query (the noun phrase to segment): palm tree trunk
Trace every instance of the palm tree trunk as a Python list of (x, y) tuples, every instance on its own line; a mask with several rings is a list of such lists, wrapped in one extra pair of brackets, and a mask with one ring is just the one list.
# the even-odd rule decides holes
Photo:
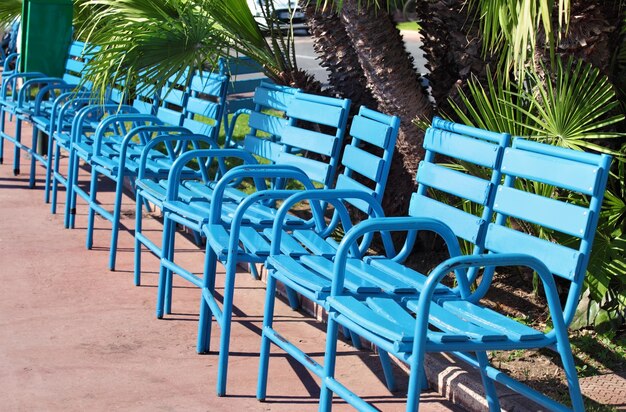
[(433, 96), (441, 113), (452, 114), (448, 99), (454, 100), (458, 95), (458, 88), (466, 85), (467, 81), (472, 75), (481, 80), (485, 79), (486, 73), (486, 66), (490, 59), (483, 57), (479, 27), (474, 18), (468, 10), (465, 0), (416, 0), (416, 11), (421, 24), (421, 32), (423, 36), (423, 48), (428, 62), (427, 67), (430, 72), (428, 76)]
[(390, 15), (382, 10), (375, 11), (373, 7), (368, 7), (363, 3), (359, 8), (357, 0), (345, 0), (340, 15), (345, 26), (345, 30), (351, 40), (366, 79), (368, 88), (378, 103), (379, 110), (399, 116), (401, 120), (400, 133), (398, 137), (395, 156), (390, 173), (389, 182), (383, 201), (385, 212), (390, 215), (403, 215), (407, 213), (410, 196), (415, 186), (415, 175), (419, 161), (423, 158), (423, 134), (413, 122), (418, 118), (431, 118), (432, 107), (420, 83), (411, 57), (405, 49), (402, 37)]
[(377, 109), (377, 103), (367, 86), (367, 82), (355, 50), (337, 13), (329, 8), (321, 10), (314, 5), (310, 4), (305, 9), (309, 31), (313, 39), (313, 46), (322, 67), (326, 68), (329, 74), (330, 93), (351, 99), (352, 103), (352, 111), (356, 113), (359, 106), (364, 105), (372, 109)]

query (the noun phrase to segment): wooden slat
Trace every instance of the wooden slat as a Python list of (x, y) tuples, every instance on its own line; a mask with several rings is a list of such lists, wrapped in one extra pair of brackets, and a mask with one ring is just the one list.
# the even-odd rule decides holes
[(483, 220), (479, 217), (473, 215), (464, 211), (421, 195), (414, 193), (412, 196), (409, 211), (410, 216), (439, 219), (451, 228), (454, 233), (459, 237), (474, 243), (477, 241)]
[[(349, 177), (344, 174), (340, 174), (335, 185), (335, 189), (339, 189), (356, 190), (368, 193), (375, 196), (375, 191)], [(370, 207), (366, 201), (359, 199), (346, 199), (349, 203), (356, 207), (365, 213), (367, 213)]]
[(354, 116), (350, 130), (350, 134), (354, 137), (372, 144), (381, 148), (387, 146), (392, 128), (388, 125), (362, 116)]
[(313, 291), (329, 293), (331, 288), (331, 280), (315, 272), (308, 269), (289, 256), (281, 255), (283, 256), (270, 256), (266, 262), (269, 268), (272, 268), (280, 273), (284, 276), (292, 280), (305, 288)]
[(418, 183), (423, 184), (427, 186), (479, 204), (486, 204), (489, 194), (490, 182), (486, 180), (442, 166), (433, 163), (421, 162), (418, 170), (417, 179)]
[(366, 151), (358, 148), (352, 145), (347, 145), (344, 150), (344, 153), (342, 157), (342, 164), (347, 167), (370, 179), (375, 182), (380, 180), (383, 170), (384, 163), (381, 158)]
[(517, 149), (510, 148), (505, 150), (502, 163), (502, 172), (505, 174), (524, 178), (575, 191), (586, 194), (591, 194), (596, 185), (597, 179), (600, 174), (597, 166), (541, 154), (529, 152)]
[(544, 263), (552, 273), (570, 280), (574, 279), (582, 254), (576, 250), (522, 233), (509, 228), (493, 224), (488, 226), (485, 242), (485, 245), (488, 250), (501, 253), (522, 253), (535, 257)]
[(495, 167), (496, 163), (499, 146), (495, 144), (481, 140), (446, 131), (429, 128), (424, 139), (424, 148), (447, 156), (466, 161), (479, 165), (491, 168)]
[(490, 309), (476, 305), (470, 302), (459, 300), (442, 301), (442, 306), (447, 310), (470, 322), (472, 322), (480, 326), (486, 327), (507, 335), (510, 339), (522, 341), (534, 340), (543, 338), (544, 334), (532, 328), (522, 324)]
[(264, 113), (256, 112), (252, 112), (249, 117), (248, 125), (252, 128), (258, 130), (265, 132), (272, 135), (281, 136), (283, 130), (287, 124), (287, 120), (276, 116)]
[(283, 146), (279, 144), (273, 142), (268, 139), (251, 136), (249, 135), (245, 137), (243, 145), (244, 149), (250, 153), (252, 153), (274, 162), (276, 161), (279, 155), (283, 151)]
[(292, 101), (287, 110), (288, 117), (325, 125), (335, 127), (339, 127), (345, 114), (343, 107), (305, 100), (298, 98), (302, 95), (296, 95), (296, 98)]
[(509, 187), (499, 186), (496, 192), (496, 196), (494, 206), (495, 211), (506, 215), (515, 217), (536, 224), (556, 230), (560, 232), (581, 238), (585, 236), (591, 215), (590, 211), (586, 208), (519, 190)]
[[(418, 292), (422, 290), (427, 277), (424, 275), (390, 259), (382, 258), (373, 258), (375, 259), (370, 259), (369, 264), (374, 267), (396, 278), (400, 281), (416, 289)], [(438, 298), (439, 296), (444, 295), (452, 294), (452, 290), (448, 287), (440, 284), (435, 287), (434, 295)]]
[(289, 153), (281, 152), (278, 157), (276, 163), (290, 165), (299, 168), (312, 180), (316, 182), (322, 183), (326, 186), (330, 186), (329, 177), (330, 165), (326, 163), (300, 156), (294, 155)]
[[(375, 293), (380, 292), (381, 289), (377, 286), (366, 280), (356, 275), (352, 272), (348, 270), (345, 275), (344, 287), (349, 290), (356, 293)], [(332, 279), (333, 273), (333, 261), (321, 256), (313, 256), (307, 255), (300, 258), (301, 262), (308, 267), (325, 277)]]
[(335, 153), (336, 146), (339, 140), (337, 137), (309, 130), (302, 129), (294, 126), (288, 125), (283, 130), (281, 138), (281, 141), (286, 145), (292, 146), (299, 149), (311, 151), (323, 155), (330, 156)]

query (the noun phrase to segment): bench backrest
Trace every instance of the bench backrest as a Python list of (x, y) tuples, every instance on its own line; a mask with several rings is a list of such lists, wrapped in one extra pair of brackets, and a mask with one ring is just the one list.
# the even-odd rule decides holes
[[(85, 43), (80, 41), (73, 41), (69, 46), (67, 59), (65, 65), (65, 71), (62, 78), (66, 83), (74, 85), (81, 83), (83, 72), (90, 58), (97, 49), (90, 47)], [(87, 83), (85, 87), (91, 87)]]
[[(545, 264), (553, 275), (570, 281), (569, 295), (564, 310), (565, 325), (571, 322), (580, 296), (600, 211), (610, 166), (610, 156), (592, 154), (516, 138), (511, 148), (505, 149), (501, 167), (504, 182), (495, 188), (493, 202), (495, 221), (489, 221), (485, 235), (485, 245), (490, 253), (521, 253), (535, 256)], [(550, 234), (550, 241), (539, 237), (540, 232)], [(532, 228), (531, 232), (521, 230), (521, 228)], [(505, 225), (512, 221), (514, 225)]]
[(206, 135), (212, 138), (216, 141), (219, 133), (220, 126), (226, 110), (226, 96), (229, 78), (227, 75), (204, 71), (195, 73), (187, 89), (187, 100), (184, 106), (183, 113), (183, 119), (181, 125), (192, 131), (193, 133)]
[[(387, 115), (361, 106), (357, 115), (353, 118), (349, 133), (352, 138), (351, 142), (345, 147), (341, 160), (344, 170), (338, 177), (334, 188), (341, 189), (364, 191), (374, 196), (380, 202), (386, 186), (400, 123), (399, 117)], [(365, 213), (369, 213), (369, 206), (365, 201), (356, 199), (345, 199), (352, 205)]]
[[(349, 114), (350, 100), (315, 95), (301, 92), (297, 92), (287, 109), (288, 124), (283, 128), (281, 138), (282, 150), (276, 159), (276, 164), (286, 164), (298, 167), (313, 181), (321, 184), (325, 189), (333, 185)], [(316, 158), (308, 157), (312, 153)], [(293, 152), (303, 152), (298, 154)]]
[(282, 151), (282, 145), (277, 143), (282, 135), (284, 129), (289, 123), (285, 115), (290, 104), (298, 90), (292, 87), (276, 85), (268, 82), (261, 82), (255, 90), (252, 100), (254, 107), (250, 110), (248, 124), (250, 131), (245, 137), (242, 144), (243, 148), (247, 151), (275, 163), (279, 153)]
[[(436, 117), (424, 137), (425, 156), (418, 169), (417, 175), (418, 189), (412, 195), (409, 210), (409, 216), (434, 218), (445, 222), (459, 238), (467, 244), (467, 253), (482, 253), (484, 249), (484, 232), (492, 214), (491, 206), (492, 187), (500, 182), (500, 166), (504, 150), (510, 143), (510, 135), (491, 132), (442, 120)], [(463, 164), (463, 168), (455, 167), (459, 162)], [(444, 160), (447, 164), (436, 163)]]

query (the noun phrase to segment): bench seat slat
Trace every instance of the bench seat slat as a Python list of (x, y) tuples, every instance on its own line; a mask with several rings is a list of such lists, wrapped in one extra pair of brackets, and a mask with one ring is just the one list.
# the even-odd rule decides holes
[[(401, 264), (390, 259), (378, 257), (379, 258), (370, 258), (368, 263), (373, 267), (381, 271), (393, 276), (400, 281), (416, 289), (419, 293), (428, 277)], [(435, 287), (434, 296), (438, 298), (438, 295), (452, 295), (452, 290), (448, 287), (440, 284)]]
[(280, 272), (284, 276), (290, 279), (296, 279), (297, 283), (310, 290), (319, 293), (329, 293), (331, 288), (331, 283), (330, 279), (322, 276), (316, 272), (308, 269), (289, 256), (282, 255), (280, 256), (270, 256), (267, 261), (268, 267)]
[[(381, 289), (365, 279), (359, 277), (349, 270), (347, 270), (346, 274), (344, 287), (348, 290), (357, 293), (378, 293)], [(333, 268), (333, 262), (326, 258), (319, 256), (313, 256), (307, 255), (300, 258), (302, 263), (313, 270), (330, 279), (332, 278)]]
[(532, 328), (518, 322), (488, 308), (477, 305), (467, 301), (458, 300), (442, 301), (442, 306), (448, 311), (457, 315), (480, 326), (492, 329), (508, 335), (511, 339), (523, 341), (539, 339), (544, 338), (544, 334)]

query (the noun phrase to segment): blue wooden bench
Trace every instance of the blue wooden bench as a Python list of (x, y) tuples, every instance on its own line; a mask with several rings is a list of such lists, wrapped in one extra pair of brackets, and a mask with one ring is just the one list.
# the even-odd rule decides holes
[[(335, 373), (335, 363), (338, 326), (344, 326), (411, 366), (407, 411), (418, 410), (420, 390), (424, 384), (422, 372), (425, 352), (450, 352), (480, 371), (490, 410), (500, 410), (495, 382), (499, 382), (551, 410), (569, 410), (565, 406), (515, 380), (489, 364), (486, 351), (555, 347), (561, 358), (568, 381), (573, 411), (584, 409), (567, 333), (581, 292), (609, 169), (610, 157), (573, 151), (518, 138), (508, 147), (508, 137), (435, 119), (425, 138), (426, 156), (418, 171), (418, 191), (413, 195), (408, 217), (371, 218), (347, 231), (331, 261), (311, 252), (295, 261), (285, 253), (281, 234), (288, 226), (281, 221), (292, 201), (287, 199), (276, 220), (271, 254), (267, 261), (269, 275), (257, 398), (265, 400), (266, 394), (270, 342), (277, 345), (319, 376), (323, 383), (319, 410), (330, 410), (334, 392), (359, 410), (375, 410), (370, 405), (342, 384)], [(480, 301), (489, 289), (497, 266), (524, 266), (536, 271), (544, 287), (553, 325), (550, 331), (536, 330), (482, 305)], [(320, 302), (329, 313), (324, 365), (312, 362), (290, 341), (276, 331), (272, 319), (273, 292), (276, 279)], [(426, 276), (402, 264), (418, 231), (434, 231), (446, 242), (450, 256)], [(358, 241), (367, 234), (391, 231), (408, 232), (408, 241), (400, 253), (387, 256), (366, 256), (354, 249)], [(549, 241), (519, 230), (532, 225), (578, 238), (576, 243), (559, 244), (557, 236)], [(435, 153), (475, 166), (464, 168), (475, 172), (470, 174), (434, 163)], [(564, 307), (560, 304), (555, 283), (556, 276), (569, 284)], [(530, 188), (542, 184), (549, 196), (536, 195)], [(446, 286), (440, 281), (452, 273), (456, 287)], [(460, 239), (473, 246), (466, 254), (461, 253)], [(448, 204), (446, 192), (459, 202)], [(582, 194), (575, 203), (568, 194)], [(507, 221), (518, 222), (509, 227)]]
[[(244, 176), (256, 176), (300, 180), (309, 191), (315, 191), (311, 181), (327, 180), (329, 166), (310, 159), (305, 159), (283, 151), (274, 165), (244, 165), (231, 170), (214, 186), (211, 200), (184, 203), (176, 199), (176, 168), (196, 154), (190, 152), (179, 159), (171, 172), (168, 199), (164, 204), (165, 218), (164, 246), (159, 289), (158, 317), (170, 311), (172, 271), (194, 284), (202, 288), (202, 301), (198, 339), (198, 352), (203, 353), (209, 350), (210, 325), (214, 316), (222, 330), (220, 339), (217, 394), (225, 394), (234, 286), (237, 264), (244, 262), (251, 264), (263, 263), (269, 252), (270, 227), (277, 210), (265, 201), (279, 199), (293, 193), (293, 190), (261, 190), (240, 198), (233, 195), (230, 183)], [(351, 189), (372, 198), (377, 208), (385, 186), (399, 124), (399, 118), (384, 115), (363, 107), (353, 121), (351, 130), (352, 140), (341, 159), (344, 171), (337, 180), (338, 187)], [(308, 120), (325, 121), (347, 113), (348, 107), (335, 106), (331, 111), (322, 109), (318, 103), (322, 98), (314, 98), (315, 106), (307, 103), (313, 96), (301, 101), (306, 95), (299, 93), (287, 111), (291, 123), (283, 133), (282, 142), (291, 146), (307, 148), (315, 147), (318, 152), (330, 153), (337, 150), (338, 138), (308, 132), (294, 126), (294, 120), (303, 117)], [(175, 264), (170, 256), (173, 248), (173, 231), (175, 222), (189, 225), (190, 219), (207, 238), (207, 260), (202, 280)], [(226, 266), (226, 281), (222, 307), (218, 305), (213, 289), (217, 260)], [(312, 223), (292, 215), (289, 224), (303, 228), (310, 227)], [(369, 205), (364, 201), (356, 199), (353, 206), (364, 211), (369, 211)], [(330, 233), (337, 219), (333, 218), (326, 231)], [(294, 307), (298, 304), (292, 293), (291, 300)], [(291, 166), (299, 161), (299, 169)], [(355, 181), (357, 174), (361, 176), (360, 182)], [(215, 155), (206, 151), (205, 155)]]
[[(4, 79), (0, 99), (0, 164), (3, 160), (3, 143), (5, 139), (14, 144), (14, 174), (18, 175), (20, 171), (20, 150), (25, 150), (35, 156), (33, 161), (38, 160), (43, 161), (43, 157), (39, 156), (36, 151), (38, 133), (33, 135), (32, 145), (25, 144), (21, 139), (22, 121), (29, 121), (34, 111), (36, 106), (44, 106), (47, 110), (51, 107), (54, 100), (62, 93), (76, 88), (79, 82), (88, 57), (85, 53), (85, 43), (75, 41), (70, 45), (65, 67), (65, 72), (62, 78), (52, 77), (47, 76), (43, 73), (33, 72), (16, 72)], [(10, 136), (5, 130), (6, 114), (16, 117), (15, 130), (15, 136)], [(29, 183), (34, 184), (33, 175)], [(23, 82), (20, 88), (19, 81)], [(31, 172), (35, 169), (31, 166)]]
[[(156, 108), (153, 115), (142, 113), (127, 113), (111, 115), (101, 120), (90, 139), (92, 143), (85, 147), (86, 140), (82, 134), (75, 133), (71, 146), (76, 147), (77, 156), (81, 157), (81, 152), (88, 152), (89, 156), (82, 156), (91, 166), (91, 182), (88, 194), (78, 184), (78, 162), (76, 161), (71, 172), (72, 196), (70, 207), (74, 207), (77, 194), (88, 202), (89, 208), (86, 246), (91, 249), (93, 241), (93, 225), (96, 212), (112, 222), (112, 230), (109, 269), (114, 270), (115, 266), (124, 177), (136, 178), (139, 168), (138, 161), (145, 146), (154, 136), (161, 134), (185, 135), (194, 134), (203, 134), (211, 141), (215, 141), (223, 118), (228, 77), (218, 73), (201, 72), (192, 75), (174, 76), (170, 81), (179, 83), (163, 89), (154, 99)], [(179, 144), (168, 148), (168, 154), (162, 154), (154, 149), (147, 163), (150, 178), (165, 177), (175, 157), (186, 150), (187, 139), (180, 139)], [(98, 178), (100, 174), (114, 181), (116, 185), (116, 193), (112, 212), (104, 208), (97, 200), (98, 186)], [(146, 108), (151, 105), (146, 101)]]
[[(275, 142), (281, 138), (283, 128), (289, 123), (284, 114), (298, 89), (260, 81), (252, 99), (253, 109), (241, 108), (236, 111), (231, 118), (224, 145), (227, 147), (236, 146), (273, 164), (283, 147)], [(160, 259), (161, 255), (161, 246), (155, 243), (142, 233), (143, 210), (146, 200), (161, 210), (166, 196), (167, 178), (156, 183), (152, 178), (147, 178), (145, 166), (140, 165), (139, 172), (140, 177), (136, 180), (136, 203), (135, 252), (134, 277), (136, 286), (141, 283), (141, 253), (143, 245)], [(210, 195), (211, 189), (207, 185), (209, 180), (214, 180), (219, 178), (220, 173), (215, 173), (210, 178), (206, 172), (202, 179), (185, 179), (178, 190), (178, 194), (183, 200), (188, 202), (192, 199), (202, 199)], [(236, 142), (231, 140), (235, 124), (243, 114), (248, 114), (248, 125), (250, 130), (242, 141)], [(170, 137), (156, 137), (154, 145), (160, 140), (170, 140)], [(209, 164), (203, 167), (209, 167), (211, 162), (209, 158)], [(211, 148), (217, 148), (214, 144)]]

